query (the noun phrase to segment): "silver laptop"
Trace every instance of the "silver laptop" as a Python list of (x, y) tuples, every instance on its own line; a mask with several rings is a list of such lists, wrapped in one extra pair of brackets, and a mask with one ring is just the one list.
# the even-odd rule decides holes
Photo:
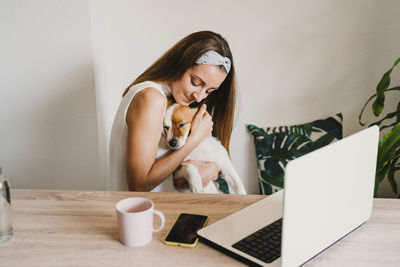
[(350, 136), (293, 160), (287, 164), (285, 171), (284, 189), (210, 225), (198, 231), (200, 240), (248, 264), (254, 265), (291, 267), (303, 264), (367, 221), (371, 216), (379, 134), (378, 126), (373, 126)]

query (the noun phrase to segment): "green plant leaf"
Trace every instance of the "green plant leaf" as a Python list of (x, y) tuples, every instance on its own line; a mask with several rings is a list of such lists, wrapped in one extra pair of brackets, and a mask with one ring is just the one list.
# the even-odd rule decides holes
[(388, 113), (385, 117), (380, 120), (375, 122), (376, 123), (374, 123), (369, 126), (376, 125), (380, 126), (382, 123), (384, 121), (388, 119), (392, 119), (392, 118), (396, 117), (396, 120), (397, 119), (395, 124), (393, 125), (395, 125), (399, 122), (400, 122), (398, 118), (398, 117), (400, 114), (400, 109), (397, 110), (391, 113)]
[[(400, 169), (400, 165), (396, 165), (400, 157), (400, 102), (399, 102), (395, 111), (389, 113), (379, 120), (369, 126), (376, 125), (380, 126), (380, 131), (387, 128), (392, 128), (383, 137), (379, 142), (378, 147), (378, 153), (376, 171), (376, 175), (374, 192), (374, 196), (377, 197), (377, 193), (380, 183), (387, 177), (394, 193), (400, 198), (400, 194), (398, 194), (397, 186), (397, 182), (395, 179), (395, 172)], [(367, 100), (360, 112), (358, 119), (360, 125), (364, 126), (366, 123), (362, 122), (362, 116), (368, 104), (374, 99), (375, 99), (372, 105), (372, 109), (373, 113), (376, 117), (380, 116), (384, 108), (385, 100), (385, 93), (391, 91), (400, 91), (400, 86), (389, 88), (391, 80), (390, 76), (393, 70), (400, 62), (400, 57), (395, 60), (391, 68), (383, 75), (376, 88), (376, 93)], [(384, 126), (383, 121), (392, 120)], [(392, 121), (394, 117), (395, 122)]]
[(383, 111), (385, 99), (385, 95), (383, 94), (377, 94), (377, 96), (372, 106), (373, 112), (376, 117), (378, 117), (381, 113)]
[[(359, 121), (359, 123), (361, 126), (365, 126), (367, 124), (363, 122), (362, 121), (362, 116), (365, 110), (365, 109), (369, 102), (375, 98), (377, 94), (376, 93), (370, 97), (364, 105), (358, 117)], [(393, 91), (400, 91), (400, 86), (396, 87), (394, 87), (386, 90), (386, 92)]]
[[(397, 162), (399, 158), (399, 156), (397, 156), (397, 157), (393, 159), (390, 165), (390, 169), (388, 173), (388, 180), (391, 186), (393, 192), (397, 195), (398, 193), (397, 187), (397, 183), (395, 179), (395, 173), (396, 167), (395, 167)], [(400, 154), (400, 150), (398, 150), (396, 154)]]
[(400, 56), (394, 63), (392, 67), (393, 68), (398, 64), (400, 63)]
[[(396, 119), (397, 122), (400, 122), (400, 114), (397, 114)], [(400, 109), (400, 101), (397, 106), (397, 111), (399, 111)]]
[(378, 84), (377, 89), (376, 88), (377, 93), (375, 101), (373, 102), (372, 109), (375, 116), (378, 117), (382, 111), (384, 107), (385, 96), (385, 92), (388, 88), (390, 84), (390, 75), (392, 71), (392, 68), (384, 74), (381, 80)]
[(388, 163), (390, 161), (394, 158), (396, 152), (400, 147), (400, 123), (398, 123), (388, 132), (387, 132), (379, 142), (378, 147), (377, 169), (377, 172), (381, 171)]
[(376, 98), (372, 106), (373, 113), (374, 113), (377, 118), (381, 113), (384, 107), (385, 96), (385, 92), (388, 88), (390, 84), (390, 80), (391, 80), (390, 76), (394, 67), (400, 62), (400, 58), (398, 58), (394, 63), (392, 67), (384, 74), (377, 86), (376, 93)]
[(378, 197), (378, 192), (379, 186), (384, 179), (387, 175), (390, 169), (390, 164), (385, 165), (387, 166), (383, 166), (383, 168), (376, 172), (375, 182), (374, 191), (374, 197)]
[(358, 120), (359, 118), (359, 123), (361, 126), (365, 126), (367, 124), (365, 123), (364, 123), (360, 120), (362, 120), (362, 116), (366, 107), (371, 100), (375, 98), (377, 94), (376, 93), (370, 97), (364, 105), (359, 115)]
[(397, 121), (393, 123), (388, 125), (384, 125), (380, 127), (380, 130), (384, 130), (384, 129), (393, 127), (394, 126), (398, 123), (400, 122)]
[(389, 183), (391, 186), (392, 190), (396, 195), (398, 194), (397, 185), (395, 178), (394, 172), (389, 172), (388, 175), (388, 179)]

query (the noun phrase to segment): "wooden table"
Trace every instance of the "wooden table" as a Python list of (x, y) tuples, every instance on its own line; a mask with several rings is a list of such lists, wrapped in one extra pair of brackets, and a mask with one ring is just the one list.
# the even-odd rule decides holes
[[(39, 190), (12, 190), (12, 200), (14, 235), (12, 239), (0, 245), (0, 266), (217, 266), (243, 266), (243, 264), (201, 243), (193, 248), (173, 247), (162, 244), (162, 240), (179, 214), (183, 212), (209, 215), (209, 223), (212, 223), (263, 198), (265, 196), (253, 195), (242, 196), (212, 195), (200, 195), (169, 193), (109, 192), (105, 191), (61, 191)], [(366, 224), (309, 262), (304, 266), (400, 266), (400, 200), (386, 199), (375, 199), (373, 216)], [(153, 200), (156, 208), (165, 213), (166, 221), (164, 229), (154, 234), (152, 243), (144, 247), (136, 248), (125, 247), (119, 241), (115, 210), (115, 205), (119, 200), (133, 196), (143, 196)], [(157, 226), (159, 221), (155, 215)]]

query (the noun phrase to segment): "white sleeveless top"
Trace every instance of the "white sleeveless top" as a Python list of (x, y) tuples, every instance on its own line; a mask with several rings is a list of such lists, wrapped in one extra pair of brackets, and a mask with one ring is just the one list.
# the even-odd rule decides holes
[[(127, 149), (128, 127), (126, 120), (127, 111), (132, 100), (138, 91), (151, 87), (157, 89), (166, 97), (172, 93), (167, 84), (159, 84), (154, 82), (146, 81), (132, 86), (122, 99), (119, 107), (115, 116), (112, 128), (109, 149), (109, 157), (110, 169), (107, 187), (108, 190), (121, 191), (129, 191), (127, 180), (127, 168), (126, 164), (127, 158)], [(172, 175), (169, 175), (162, 183), (152, 190), (152, 192), (173, 192), (174, 190)], [(168, 150), (165, 145), (164, 138), (161, 138), (156, 158), (163, 156)], [(162, 124), (160, 130), (162, 132)]]

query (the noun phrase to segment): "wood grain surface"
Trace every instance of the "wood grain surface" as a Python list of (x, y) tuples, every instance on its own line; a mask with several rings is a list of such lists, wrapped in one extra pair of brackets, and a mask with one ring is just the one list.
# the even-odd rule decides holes
[[(243, 264), (211, 248), (200, 242), (193, 248), (167, 246), (162, 241), (179, 214), (184, 212), (208, 215), (210, 224), (265, 197), (258, 195), (237, 196), (229, 195), (207, 195), (168, 193), (120, 192), (104, 191), (75, 191), (29, 190), (13, 189), (12, 193), (12, 202), (14, 235), (12, 239), (0, 245), (0, 266), (243, 266)], [(372, 218), (364, 225), (309, 262), (304, 266), (400, 266), (400, 200), (382, 199), (375, 199)], [(122, 199), (135, 196), (146, 197), (155, 202), (155, 208), (163, 212), (166, 218), (166, 225), (159, 233), (154, 233), (152, 242), (144, 247), (136, 248), (125, 247), (119, 241), (115, 208), (115, 204)], [(160, 220), (155, 216), (155, 226)]]

